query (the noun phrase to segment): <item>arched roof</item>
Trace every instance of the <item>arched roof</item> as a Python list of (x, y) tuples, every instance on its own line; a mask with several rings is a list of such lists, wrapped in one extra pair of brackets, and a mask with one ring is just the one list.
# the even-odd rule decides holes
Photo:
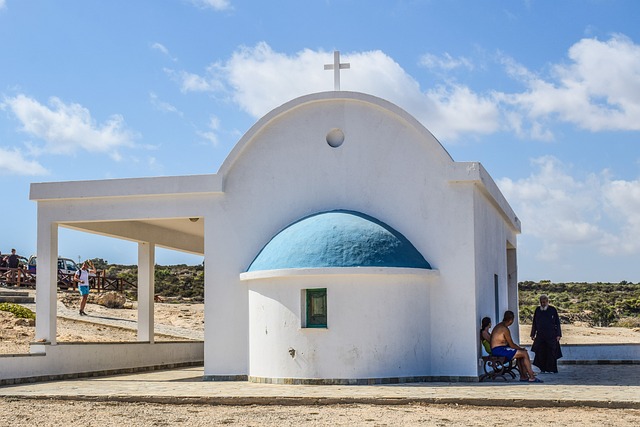
[(366, 104), (374, 108), (382, 109), (393, 115), (399, 120), (406, 122), (427, 140), (431, 140), (437, 144), (442, 152), (444, 157), (453, 162), (453, 160), (448, 152), (426, 127), (405, 110), (390, 102), (378, 97), (360, 92), (340, 91), (329, 91), (305, 95), (289, 101), (272, 110), (261, 118), (245, 133), (232, 150), (219, 168), (218, 173), (224, 176), (229, 172), (242, 153), (251, 143), (259, 133), (275, 120), (303, 106), (311, 104), (333, 102), (338, 106), (344, 102), (354, 102)]
[(302, 219), (290, 225), (273, 237), (256, 257), (247, 270), (248, 272), (257, 271), (300, 268), (357, 267), (389, 267), (431, 269), (430, 265), (411, 243), (401, 234), (387, 225), (367, 215), (358, 212), (342, 210), (318, 213)]

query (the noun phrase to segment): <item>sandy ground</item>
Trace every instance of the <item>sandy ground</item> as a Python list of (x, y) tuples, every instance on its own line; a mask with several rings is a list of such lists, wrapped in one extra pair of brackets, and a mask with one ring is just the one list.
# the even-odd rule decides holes
[[(103, 342), (136, 341), (136, 330), (118, 328), (89, 322), (90, 318), (86, 317), (81, 321), (73, 320), (58, 316), (57, 324), (57, 342)], [(0, 354), (14, 354), (29, 353), (29, 344), (35, 340), (35, 325), (33, 321), (17, 318), (11, 313), (0, 311)], [(155, 323), (197, 330), (204, 330), (204, 304), (183, 304), (155, 303), (154, 308)], [(95, 316), (114, 317), (136, 321), (137, 317), (137, 310), (135, 303), (128, 309), (111, 309), (95, 304), (87, 304), (86, 311)], [(65, 300), (72, 299), (68, 306), (75, 311), (78, 299), (75, 294), (59, 293), (59, 300)], [(159, 341), (174, 340), (183, 340), (184, 337), (156, 334), (155, 339)], [(134, 328), (136, 323), (131, 323)]]
[[(636, 344), (640, 343), (640, 328), (598, 327), (590, 327), (585, 324), (575, 324), (571, 325), (561, 325), (563, 336), (560, 344), (600, 344), (623, 343), (632, 343)], [(532, 345), (530, 337), (531, 325), (520, 325), (520, 345)]]
[(525, 426), (551, 423), (556, 426), (640, 426), (640, 411), (627, 409), (563, 408), (546, 408), (534, 409), (477, 407), (458, 405), (422, 405), (418, 404), (390, 406), (366, 405), (290, 406), (225, 406), (146, 404), (136, 403), (21, 400), (15, 399), (0, 399), (0, 425), (13, 426), (58, 426), (99, 426), (104, 427), (129, 425), (144, 426), (165, 426), (180, 425), (199, 426), (222, 425), (249, 426), (481, 426)]

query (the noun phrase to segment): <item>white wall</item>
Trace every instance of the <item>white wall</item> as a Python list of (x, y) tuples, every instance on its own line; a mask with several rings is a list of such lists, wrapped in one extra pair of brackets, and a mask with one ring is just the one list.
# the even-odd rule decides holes
[[(403, 234), (441, 274), (441, 283), (425, 308), (429, 317), (424, 327), (428, 329), (431, 341), (439, 345), (430, 347), (429, 361), (440, 375), (474, 375), (477, 371), (475, 339), (476, 332), (474, 236), (472, 184), (450, 185), (450, 175), (460, 172), (447, 153), (433, 136), (404, 111), (384, 101), (364, 95), (340, 92), (314, 95), (294, 100), (264, 117), (240, 141), (219, 172), (224, 175), (224, 197), (219, 199), (215, 212), (216, 227), (207, 228), (206, 241), (207, 263), (207, 302), (211, 301), (207, 314), (205, 375), (245, 374), (249, 369), (247, 333), (248, 292), (242, 287), (238, 278), (265, 244), (287, 225), (310, 214), (335, 209), (355, 210), (377, 218)], [(341, 128), (346, 139), (340, 148), (331, 148), (324, 138), (332, 128)], [(216, 353), (208, 347), (215, 345), (227, 349), (225, 354)]]
[[(479, 331), (482, 317), (489, 316), (492, 320), (492, 327), (502, 321), (503, 315), (506, 310), (514, 311), (516, 318), (514, 324), (509, 328), (515, 342), (519, 342), (518, 319), (518, 307), (513, 305), (512, 290), (509, 286), (507, 254), (507, 241), (515, 245), (516, 239), (515, 233), (500, 216), (499, 212), (481, 191), (477, 190), (474, 192), (475, 220), (474, 226), (477, 305), (475, 319), (476, 324), (474, 340), (476, 344), (476, 352), (480, 356), (480, 344)], [(499, 294), (498, 318), (496, 317), (494, 275), (498, 275)]]
[[(429, 302), (431, 290), (438, 286), (437, 279), (423, 276), (366, 275), (350, 274), (306, 277), (284, 277), (249, 281), (250, 355), (249, 376), (268, 378), (303, 378), (350, 379), (406, 377), (430, 375), (429, 351), (432, 344), (428, 335)], [(304, 308), (303, 289), (327, 287), (327, 328), (303, 328)], [(295, 357), (290, 356), (289, 349), (295, 349)]]
[[(436, 266), (440, 272), (441, 283), (432, 292), (430, 316), (428, 327), (432, 343), (430, 357), (433, 371), (438, 375), (453, 376), (475, 376), (477, 372), (475, 337), (475, 328), (470, 326), (475, 324), (475, 306), (476, 302), (473, 225), (473, 186), (462, 184), (447, 184), (444, 190), (448, 193), (447, 202), (433, 208), (442, 210), (439, 224), (441, 231), (430, 230), (439, 245), (439, 251)], [(436, 229), (438, 224), (431, 224)]]
[[(559, 363), (584, 362), (592, 362), (613, 363), (623, 361), (627, 362), (632, 361), (635, 363), (640, 363), (640, 344), (603, 344), (581, 345), (572, 345), (564, 344), (562, 346), (563, 358), (559, 359)], [(533, 361), (534, 353), (530, 353)]]
[(98, 343), (60, 344), (54, 345), (42, 344), (32, 345), (32, 351), (40, 354), (6, 356), (0, 357), (0, 380), (31, 378), (71, 374), (93, 373), (126, 369), (146, 367), (171, 366), (177, 364), (195, 363), (203, 361), (203, 342), (162, 342), (152, 343), (136, 342), (134, 343)]

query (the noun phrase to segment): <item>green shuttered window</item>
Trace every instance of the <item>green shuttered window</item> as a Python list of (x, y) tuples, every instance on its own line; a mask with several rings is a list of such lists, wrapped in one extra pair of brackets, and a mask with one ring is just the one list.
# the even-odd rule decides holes
[(306, 328), (327, 328), (327, 291), (326, 287), (321, 289), (306, 289)]

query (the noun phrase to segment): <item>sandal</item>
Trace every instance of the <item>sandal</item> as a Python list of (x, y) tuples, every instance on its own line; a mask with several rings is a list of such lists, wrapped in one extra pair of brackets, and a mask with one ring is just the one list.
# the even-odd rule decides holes
[(529, 383), (543, 383), (543, 381), (536, 377), (535, 377), (532, 379), (528, 380)]

